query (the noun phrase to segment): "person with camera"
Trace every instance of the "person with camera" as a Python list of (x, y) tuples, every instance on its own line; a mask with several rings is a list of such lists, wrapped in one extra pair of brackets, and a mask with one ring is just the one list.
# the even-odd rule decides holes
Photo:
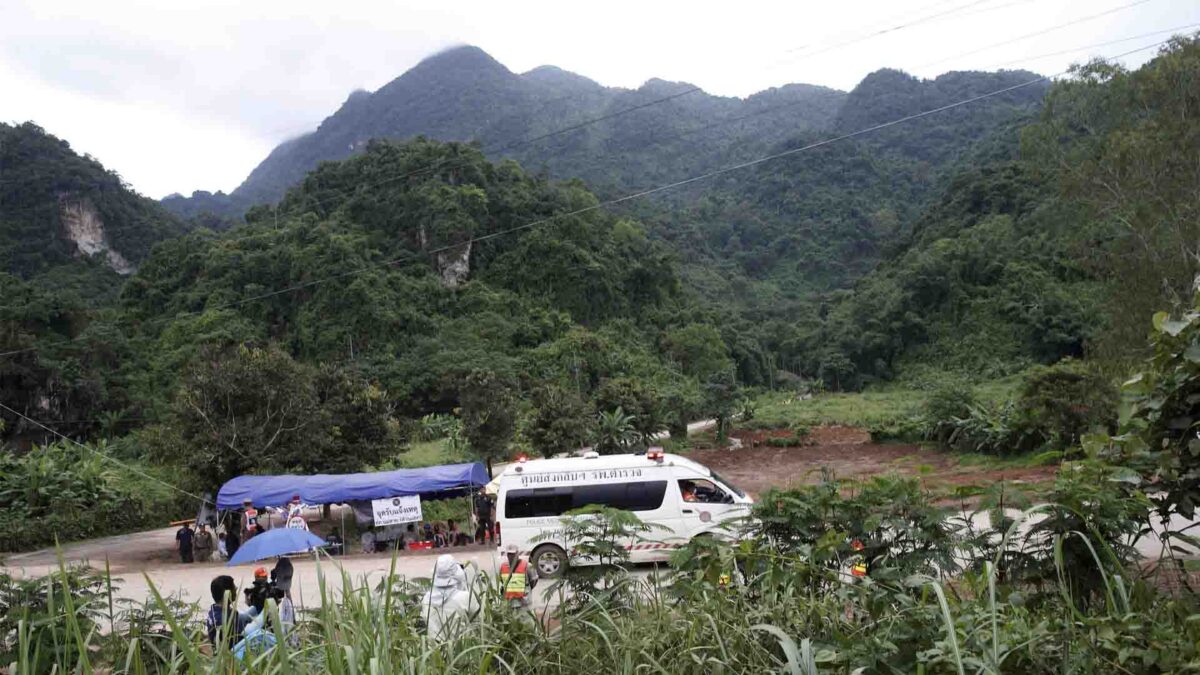
[[(240, 660), (244, 660), (247, 652), (253, 654), (265, 652), (274, 647), (277, 643), (273, 614), (278, 616), (280, 632), (286, 635), (291, 632), (294, 622), (294, 609), (285, 592), (269, 579), (265, 568), (259, 567), (254, 570), (254, 580), (251, 586), (244, 591), (250, 609), (247, 614), (253, 618), (245, 628), (243, 639), (234, 646), (234, 655)], [(270, 611), (267, 605), (269, 600), (276, 605), (275, 611)]]

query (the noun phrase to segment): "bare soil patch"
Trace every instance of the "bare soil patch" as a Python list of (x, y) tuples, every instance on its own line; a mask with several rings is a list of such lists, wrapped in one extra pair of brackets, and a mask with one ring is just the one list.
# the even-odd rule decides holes
[(696, 450), (688, 456), (714, 470), (741, 488), (756, 496), (769, 489), (820, 482), (823, 469), (842, 479), (856, 479), (889, 473), (920, 476), (931, 489), (977, 484), (983, 486), (999, 480), (1037, 483), (1052, 479), (1056, 470), (1054, 466), (1040, 467), (991, 468), (963, 463), (953, 454), (915, 445), (873, 443), (867, 430), (846, 426), (814, 427), (802, 441), (807, 444), (794, 447), (778, 448), (765, 445), (765, 439), (787, 437), (791, 432), (787, 430), (734, 431), (731, 435), (740, 441), (742, 447)]

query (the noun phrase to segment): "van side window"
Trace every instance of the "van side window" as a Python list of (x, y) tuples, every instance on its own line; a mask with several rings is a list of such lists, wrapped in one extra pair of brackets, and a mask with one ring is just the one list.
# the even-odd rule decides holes
[(679, 484), (681, 496), (684, 502), (699, 503), (733, 503), (732, 497), (710, 481), (702, 479), (680, 479)]
[(571, 510), (594, 504), (630, 511), (650, 511), (660, 508), (665, 497), (667, 481), (644, 481), (646, 482), (580, 485), (565, 487), (510, 490), (506, 493), (505, 518), (521, 518), (559, 516)]

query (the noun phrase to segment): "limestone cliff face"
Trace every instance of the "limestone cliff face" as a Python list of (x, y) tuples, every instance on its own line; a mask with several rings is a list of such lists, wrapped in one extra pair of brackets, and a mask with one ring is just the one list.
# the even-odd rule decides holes
[(93, 206), (88, 201), (65, 198), (61, 201), (61, 216), (67, 236), (76, 246), (81, 255), (88, 256), (103, 254), (110, 267), (119, 274), (127, 275), (135, 271), (135, 267), (118, 252), (111, 248), (104, 229), (104, 225)]
[(462, 245), (437, 253), (437, 268), (442, 280), (442, 285), (448, 288), (456, 288), (466, 280), (470, 271), (470, 254), (472, 246), (471, 241)]

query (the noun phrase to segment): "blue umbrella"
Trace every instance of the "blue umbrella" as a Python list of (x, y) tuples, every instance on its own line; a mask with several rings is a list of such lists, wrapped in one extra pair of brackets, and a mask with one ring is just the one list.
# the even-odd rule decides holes
[(304, 529), (278, 528), (259, 534), (240, 546), (227, 564), (231, 566), (308, 550), (325, 545), (325, 541)]

